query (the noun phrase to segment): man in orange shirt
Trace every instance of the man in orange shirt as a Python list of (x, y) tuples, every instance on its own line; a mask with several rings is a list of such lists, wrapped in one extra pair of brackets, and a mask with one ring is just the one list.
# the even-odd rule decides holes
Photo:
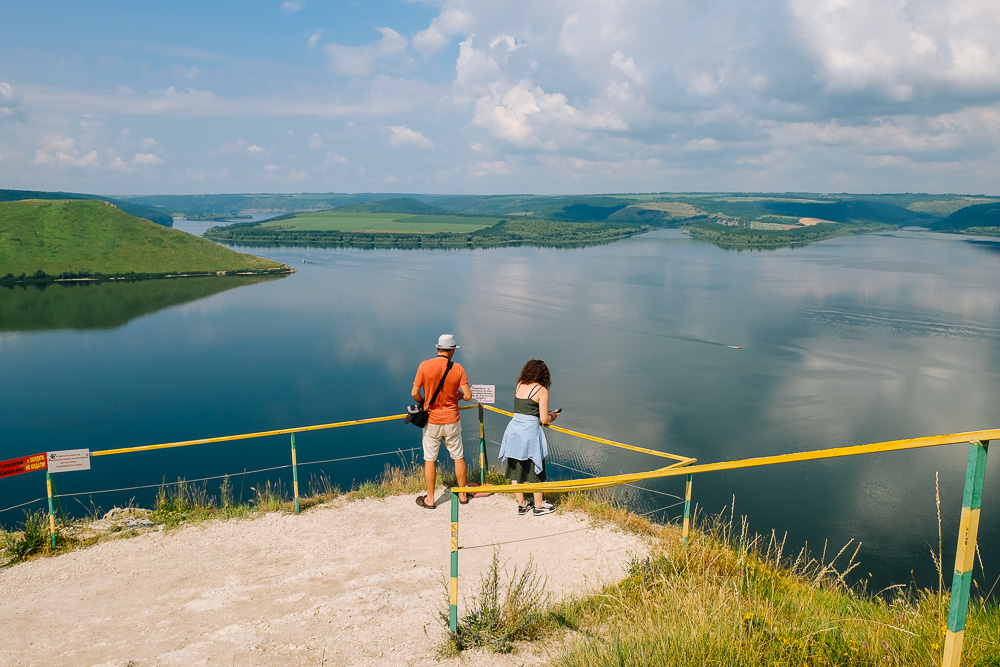
[[(423, 405), (429, 412), (428, 423), (424, 426), (422, 439), (424, 459), (424, 470), (427, 494), (416, 498), (417, 504), (427, 509), (435, 509), (436, 460), (442, 438), (454, 462), (458, 486), (464, 487), (466, 483), (466, 466), (458, 405), (458, 400), (470, 401), (472, 397), (471, 390), (464, 368), (451, 360), (458, 348), (453, 334), (442, 334), (436, 346), (438, 353), (436, 357), (422, 362), (418, 367), (411, 392), (412, 397), (419, 405), (431, 400), (447, 369), (443, 385), (432, 405)], [(458, 495), (461, 503), (468, 503), (468, 495), (464, 493)]]

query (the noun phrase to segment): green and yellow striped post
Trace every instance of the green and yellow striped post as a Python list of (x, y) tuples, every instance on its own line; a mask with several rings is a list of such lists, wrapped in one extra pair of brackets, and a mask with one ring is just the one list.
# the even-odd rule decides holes
[(297, 457), (296, 448), (295, 433), (291, 433), (291, 453), (292, 461), (293, 483), (293, 487), (295, 514), (300, 514), (300, 503), (299, 488), (297, 468)]
[(480, 454), (480, 483), (485, 485), (486, 453), (484, 421), (484, 411), (483, 404), (479, 402), (478, 410), (479, 414), (480, 436), (480, 445), (481, 449)]
[(46, 469), (46, 481), (49, 515), (49, 523), (51, 547), (52, 549), (56, 549), (56, 542), (55, 517), (53, 499), (53, 484), (51, 475)]
[(986, 465), (988, 440), (970, 442), (961, 516), (945, 643), (941, 667), (958, 667), (961, 659), (970, 593), (972, 572), (976, 547), (983, 487)]
[(451, 497), (451, 528), (450, 532), (451, 546), (451, 574), (449, 590), (449, 625), (451, 633), (456, 633), (458, 628), (458, 613), (457, 609), (458, 591), (458, 527), (459, 505), (459, 494), (453, 491)]
[(682, 538), (683, 546), (687, 546), (690, 529), (691, 503), (692, 493), (693, 475), (689, 474), (686, 477), (684, 511), (683, 515)]

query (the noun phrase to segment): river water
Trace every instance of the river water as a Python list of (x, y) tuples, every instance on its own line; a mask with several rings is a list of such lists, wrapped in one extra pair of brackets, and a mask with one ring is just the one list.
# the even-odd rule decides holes
[[(510, 408), (515, 375), (529, 357), (545, 358), (553, 374), (552, 401), (564, 409), (561, 427), (710, 462), (1000, 427), (1000, 242), (912, 230), (827, 241), (799, 248), (739, 253), (696, 242), (675, 231), (658, 231), (608, 245), (569, 249), (520, 247), (464, 250), (254, 249), (253, 253), (285, 262), (299, 271), (283, 279), (234, 282), (218, 278), (166, 295), (152, 283), (0, 292), (1, 460), (44, 451), (84, 448), (96, 451), (401, 413), (419, 360), (431, 356), (439, 333), (455, 333), (471, 383), (496, 385), (497, 407)], [(701, 511), (747, 515), (754, 530), (787, 536), (789, 552), (805, 544), (817, 555), (862, 542), (853, 574), (876, 588), (891, 583), (937, 583), (930, 551), (938, 548), (936, 473), (941, 497), (946, 579), (950, 583), (968, 446), (956, 446), (696, 476), (693, 496)], [(236, 494), (248, 498), (265, 477), (291, 485), (288, 468), (243, 476), (236, 473), (289, 465), (288, 435), (256, 440), (93, 458), (91, 471), (53, 475), (66, 510), (78, 514), (130, 501), (149, 504), (159, 482), (232, 474)], [(303, 485), (320, 472), (342, 488), (377, 475), (385, 464), (411, 460), (420, 434), (400, 421), (297, 435), (298, 459), (309, 464), (300, 473)], [(649, 470), (663, 464), (652, 457), (557, 434), (550, 439), (553, 478)], [(1000, 574), (1000, 455), (988, 463), (980, 539), (988, 584)], [(620, 490), (631, 508), (676, 520), (684, 481), (677, 478)], [(31, 473), (0, 479), (0, 510), (32, 501), (31, 508), (43, 507), (44, 474)], [(478, 445), (478, 427), (473, 411), (462, 413), (470, 461)], [(505, 420), (488, 414), (487, 437), (493, 459)], [(23, 507), (0, 512), (5, 526), (23, 518)], [(177, 222), (177, 227), (200, 234), (205, 224)]]

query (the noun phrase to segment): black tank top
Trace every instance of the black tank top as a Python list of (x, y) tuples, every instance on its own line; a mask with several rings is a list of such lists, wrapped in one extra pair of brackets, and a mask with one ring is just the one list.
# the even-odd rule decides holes
[(519, 398), (515, 396), (514, 401), (514, 413), (519, 414), (524, 414), (537, 417), (540, 416), (540, 408), (538, 403), (531, 398), (540, 388), (540, 386), (536, 386), (529, 394), (529, 396), (525, 398)]

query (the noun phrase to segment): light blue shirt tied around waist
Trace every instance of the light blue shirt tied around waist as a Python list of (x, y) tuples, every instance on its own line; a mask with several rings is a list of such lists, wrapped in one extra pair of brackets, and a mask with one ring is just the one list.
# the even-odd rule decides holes
[(505, 431), (502, 440), (498, 460), (503, 461), (507, 458), (532, 461), (536, 474), (541, 473), (543, 460), (547, 457), (547, 442), (538, 417), (530, 415), (515, 413)]

